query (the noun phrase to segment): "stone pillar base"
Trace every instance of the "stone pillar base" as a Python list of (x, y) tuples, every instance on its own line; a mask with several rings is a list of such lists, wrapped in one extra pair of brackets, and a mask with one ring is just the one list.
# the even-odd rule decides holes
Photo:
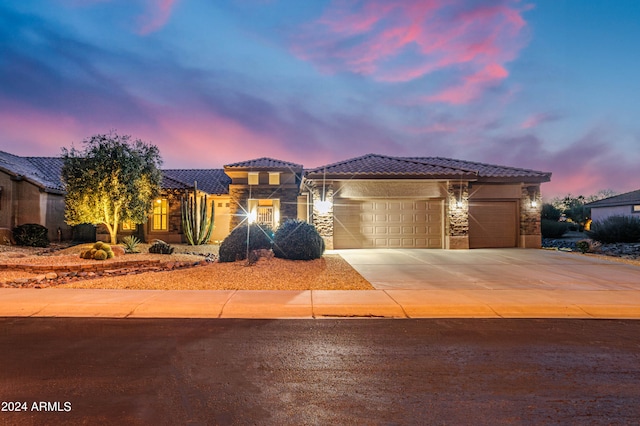
[(325, 243), (325, 249), (328, 250), (333, 250), (333, 237), (326, 237), (324, 236), (322, 237)]
[(447, 236), (445, 243), (445, 248), (454, 250), (457, 249), (469, 249), (469, 236)]
[(542, 246), (542, 239), (541, 235), (521, 235), (520, 238), (520, 243), (519, 247), (524, 248), (541, 248)]

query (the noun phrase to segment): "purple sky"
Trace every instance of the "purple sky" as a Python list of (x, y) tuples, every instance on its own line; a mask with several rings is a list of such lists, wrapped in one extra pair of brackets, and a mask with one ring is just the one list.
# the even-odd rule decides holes
[(224, 164), (264, 156), (301, 163), (310, 168), (368, 153), (411, 156), (442, 156), (553, 172), (552, 182), (543, 185), (545, 199), (567, 193), (589, 195), (603, 189), (624, 192), (640, 188), (640, 57), (637, 45), (640, 35), (640, 2), (633, 0), (600, 1), (564, 0), (527, 1), (503, 0), (326, 1), (272, 0), (37, 0), (0, 5), (0, 150), (27, 156), (57, 156), (61, 149), (97, 133), (113, 130), (159, 145), (166, 168), (218, 168)]

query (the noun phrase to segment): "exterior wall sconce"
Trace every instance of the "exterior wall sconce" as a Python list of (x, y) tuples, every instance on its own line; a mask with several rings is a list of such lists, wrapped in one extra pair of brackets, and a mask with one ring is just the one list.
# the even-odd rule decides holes
[(323, 215), (329, 213), (333, 205), (332, 201), (326, 200), (315, 200), (314, 202), (314, 206), (318, 213)]
[(538, 193), (536, 188), (534, 187), (529, 187), (527, 190), (529, 196), (530, 202), (530, 206), (533, 208), (537, 208), (539, 203), (538, 202)]

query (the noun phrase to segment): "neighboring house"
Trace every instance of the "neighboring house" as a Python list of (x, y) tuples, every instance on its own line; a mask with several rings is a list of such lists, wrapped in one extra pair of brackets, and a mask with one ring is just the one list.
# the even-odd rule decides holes
[(640, 189), (623, 194), (611, 197), (585, 204), (585, 207), (591, 208), (591, 219), (594, 221), (601, 221), (611, 216), (633, 216), (640, 217)]
[(51, 157), (21, 157), (0, 151), (0, 228), (12, 229), (17, 226), (27, 223), (37, 223), (48, 227), (50, 240), (57, 240), (59, 227), (63, 238), (68, 239), (71, 235), (71, 228), (64, 223), (64, 189), (61, 179), (62, 159)]
[[(135, 234), (147, 240), (158, 238), (171, 243), (184, 242), (181, 219), (181, 201), (197, 181), (198, 194), (206, 194), (215, 211), (215, 228), (211, 241), (221, 241), (237, 225), (248, 222), (266, 223), (275, 228), (287, 218), (297, 218), (314, 224), (324, 238), (328, 248), (430, 248), (461, 249), (491, 247), (540, 247), (540, 184), (550, 180), (551, 173), (435, 157), (395, 157), (370, 154), (304, 171), (302, 165), (269, 158), (262, 158), (225, 165), (223, 169), (191, 170), (163, 170), (162, 195), (155, 201), (148, 222), (142, 225), (124, 224), (118, 235)], [(46, 159), (30, 158), (28, 163), (32, 168), (46, 163)], [(57, 193), (58, 210), (64, 211), (63, 191)], [(52, 227), (63, 226), (63, 213)], [(28, 160), (6, 154), (18, 162)], [(106, 239), (107, 235), (98, 232), (98, 238)]]

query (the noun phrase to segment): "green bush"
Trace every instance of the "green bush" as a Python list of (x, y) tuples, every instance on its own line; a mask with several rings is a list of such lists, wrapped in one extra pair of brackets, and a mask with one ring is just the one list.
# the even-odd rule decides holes
[(582, 254), (587, 253), (590, 249), (590, 245), (588, 241), (586, 240), (581, 240), (576, 242), (576, 247)]
[(602, 221), (596, 221), (592, 222), (590, 231), (586, 231), (589, 237), (602, 243), (629, 243), (640, 242), (640, 218), (629, 216), (612, 216)]
[(237, 260), (243, 260), (247, 258), (247, 251), (264, 249), (270, 250), (272, 246), (274, 234), (272, 229), (268, 225), (260, 224), (253, 224), (249, 225), (249, 242), (247, 250), (247, 224), (241, 224), (232, 231), (224, 240), (220, 246), (219, 251), (219, 262), (233, 262)]
[(561, 210), (552, 205), (553, 204), (544, 203), (542, 206), (541, 213), (541, 217), (542, 219), (546, 219), (557, 222), (560, 218), (562, 213)]
[(274, 246), (273, 250), (276, 257), (294, 260), (309, 260), (321, 258), (325, 248), (324, 241), (314, 226), (304, 221), (291, 219), (281, 225), (274, 234)]
[(48, 229), (42, 225), (36, 224), (23, 224), (12, 229), (13, 237), (17, 245), (23, 246), (40, 247), (45, 247), (49, 246)]
[(541, 221), (541, 232), (543, 238), (560, 238), (568, 231), (568, 226), (566, 222), (559, 222), (551, 220), (543, 219)]
[(140, 253), (138, 246), (140, 244), (140, 240), (135, 236), (131, 235), (123, 238), (123, 240), (122, 240), (125, 250), (126, 253)]

